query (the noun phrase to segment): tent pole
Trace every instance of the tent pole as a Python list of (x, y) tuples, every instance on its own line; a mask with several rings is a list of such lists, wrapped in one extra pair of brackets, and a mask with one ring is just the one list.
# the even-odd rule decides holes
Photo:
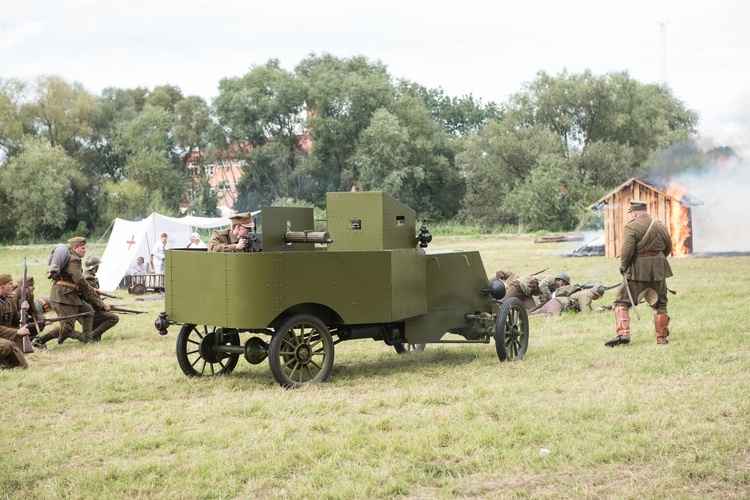
[(113, 226), (115, 221), (113, 219), (109, 226), (105, 231), (97, 243), (97, 244), (101, 243), (101, 242)]

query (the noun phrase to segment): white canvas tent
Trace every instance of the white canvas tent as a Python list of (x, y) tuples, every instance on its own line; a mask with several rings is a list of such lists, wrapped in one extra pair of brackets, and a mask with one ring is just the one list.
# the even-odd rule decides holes
[(117, 218), (113, 224), (111, 234), (104, 252), (100, 258), (102, 262), (97, 273), (100, 284), (100, 289), (107, 292), (115, 290), (133, 263), (141, 256), (148, 263), (155, 243), (160, 241), (160, 235), (166, 232), (168, 236), (167, 249), (174, 248), (185, 248), (190, 242), (190, 236), (195, 228), (213, 228), (231, 225), (229, 218), (212, 218), (189, 216), (178, 218), (164, 216), (153, 212), (149, 217), (140, 221), (129, 221)]

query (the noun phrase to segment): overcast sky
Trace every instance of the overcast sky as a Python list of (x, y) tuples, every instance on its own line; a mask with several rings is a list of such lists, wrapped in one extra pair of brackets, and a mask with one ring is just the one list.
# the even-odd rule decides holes
[(750, 2), (737, 0), (608, 0), (481, 1), (477, 0), (420, 2), (381, 0), (373, 2), (331, 0), (301, 1), (179, 0), (0, 0), (0, 78), (30, 79), (43, 74), (57, 74), (81, 84), (97, 95), (106, 87), (177, 85), (185, 95), (199, 95), (209, 100), (215, 96), (220, 78), (239, 76), (275, 57), (289, 71), (309, 53), (330, 53), (341, 58), (362, 55), (385, 64), (393, 78), (404, 78), (431, 88), (441, 87), (450, 97), (471, 94), (476, 98), (502, 103), (540, 71), (579, 73), (589, 68), (596, 75), (624, 70), (641, 83), (668, 82), (675, 96), (700, 114), (699, 133), (721, 144), (747, 151), (750, 109)]

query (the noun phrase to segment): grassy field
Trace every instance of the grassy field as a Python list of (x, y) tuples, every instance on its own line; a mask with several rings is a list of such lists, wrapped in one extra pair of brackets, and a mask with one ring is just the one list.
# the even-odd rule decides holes
[[(675, 276), (668, 284), (679, 293), (670, 299), (670, 345), (656, 347), (651, 310), (639, 306), (641, 321), (632, 314), (632, 344), (609, 350), (602, 343), (615, 333), (612, 313), (532, 318), (529, 352), (521, 362), (499, 363), (493, 345), (428, 345), (424, 352), (402, 357), (384, 343), (362, 340), (338, 344), (329, 382), (299, 390), (282, 390), (271, 376), (267, 362), (253, 366), (242, 360), (230, 376), (188, 380), (180, 371), (175, 356), (176, 327), (162, 338), (152, 325), (163, 301), (138, 301), (121, 290), (121, 307), (146, 310), (148, 314), (122, 317), (119, 325), (94, 346), (69, 341), (29, 355), (29, 370), (0, 370), (3, 457), (0, 461), (0, 498), (267, 498), (433, 497), (548, 498), (750, 498), (750, 323), (748, 312), (750, 257), (672, 259)], [(620, 281), (617, 261), (601, 257), (565, 258), (571, 244), (536, 244), (527, 236), (436, 237), (430, 248), (480, 249), (488, 274), (501, 267), (527, 274), (545, 268), (568, 272), (576, 282), (601, 281), (609, 285)], [(37, 296), (49, 294), (44, 261), (50, 246), (0, 248), (0, 270), (20, 277), (24, 255), (38, 284)], [(611, 290), (597, 305), (609, 304), (615, 295)], [(104, 247), (93, 245), (88, 253), (100, 256)]]

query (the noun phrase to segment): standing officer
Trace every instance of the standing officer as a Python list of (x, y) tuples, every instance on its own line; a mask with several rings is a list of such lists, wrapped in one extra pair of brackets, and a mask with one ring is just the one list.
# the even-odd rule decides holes
[(28, 368), (28, 363), (23, 353), (19, 347), (22, 336), (30, 334), (28, 330), (25, 326), (22, 328), (15, 328), (13, 325), (18, 323), (18, 312), (15, 302), (12, 297), (14, 287), (11, 275), (7, 274), (0, 274), (0, 366), (9, 367), (19, 367)]
[[(81, 263), (86, 251), (86, 239), (82, 237), (74, 237), (68, 240), (70, 254), (67, 263), (60, 269), (59, 278), (52, 282), (50, 297), (51, 305), (60, 316), (64, 316), (93, 311), (91, 304), (97, 304), (105, 311), (109, 311), (109, 305), (100, 300), (84, 277)], [(91, 341), (91, 334), (93, 319), (92, 315), (87, 315), (79, 318), (82, 328), (81, 341), (86, 342)], [(67, 319), (62, 321), (58, 343), (62, 343), (74, 330), (75, 319)]]
[[(116, 325), (119, 321), (119, 317), (115, 313), (109, 312), (99, 305), (95, 303), (91, 303), (94, 313), (91, 336), (91, 341), (95, 342), (99, 342), (103, 333)], [(101, 261), (95, 256), (87, 257), (84, 277), (89, 284), (98, 296), (98, 290), (100, 286), (98, 279), (96, 276)], [(103, 299), (99, 302), (104, 304)]]
[(614, 305), (617, 335), (605, 342), (606, 346), (612, 347), (630, 342), (629, 308), (633, 305), (631, 297), (639, 297), (650, 288), (658, 295), (655, 302), (650, 304), (654, 311), (654, 320), (657, 344), (667, 344), (669, 318), (667, 308), (667, 290), (666, 278), (673, 276), (671, 268), (666, 258), (672, 251), (672, 244), (669, 232), (665, 225), (648, 215), (646, 202), (631, 199), (628, 211), (631, 215), (631, 220), (624, 226), (621, 254), (620, 272), (624, 277), (623, 283), (618, 290)]

